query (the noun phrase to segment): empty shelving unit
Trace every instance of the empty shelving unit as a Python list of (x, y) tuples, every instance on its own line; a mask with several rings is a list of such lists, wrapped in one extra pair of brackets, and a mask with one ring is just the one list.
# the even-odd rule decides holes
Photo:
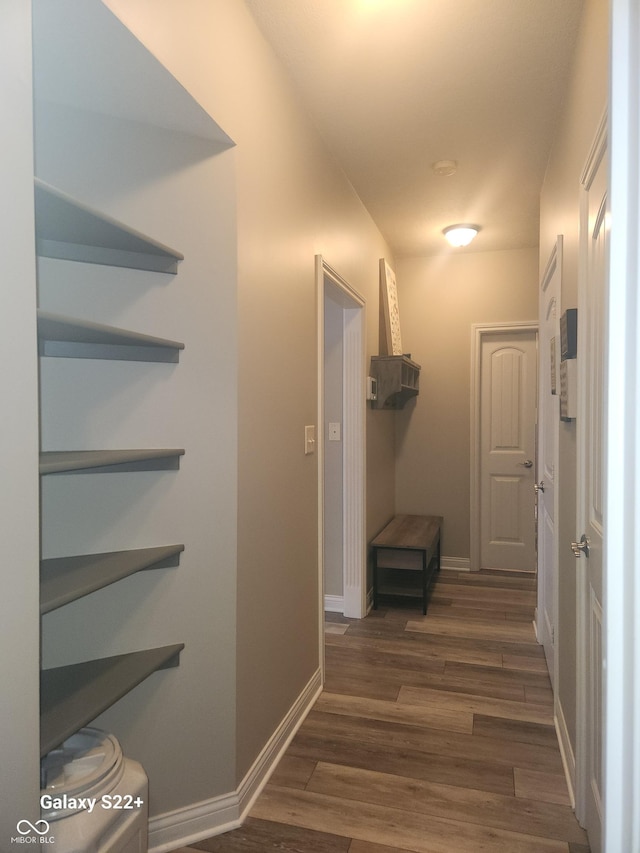
[[(28, 393), (39, 409), (40, 455), (34, 435), (28, 472), (37, 494), (28, 529), (32, 548), (19, 567), (29, 580), (29, 612), (39, 617), (40, 643), (30, 637), (29, 676), (35, 687), (40, 663), (41, 715), (36, 716), (37, 695), (29, 694), (28, 739), (45, 754), (80, 726), (95, 725), (113, 733), (146, 770), (154, 790), (151, 819), (159, 818), (160, 847), (169, 831), (159, 817), (177, 809), (166, 779), (189, 774), (198, 781), (189, 795), (194, 802), (226, 792), (233, 763), (235, 659), (227, 641), (235, 632), (235, 504), (227, 498), (237, 485), (235, 375), (237, 361), (234, 163), (228, 151), (234, 145), (208, 112), (102, 0), (33, 0), (29, 31), (33, 49), (33, 121), (35, 150), (25, 174), (27, 211), (30, 215), (29, 247), (35, 247), (37, 279), (29, 278), (29, 346), (19, 343), (40, 371), (29, 379)], [(31, 790), (19, 816), (37, 815), (37, 792)], [(38, 780), (34, 753), (24, 774)], [(198, 691), (198, 702), (185, 709), (182, 697)], [(35, 596), (40, 542), (40, 603)], [(182, 748), (185, 736), (203, 748)]]
[[(35, 179), (36, 248), (40, 256), (63, 260), (175, 274), (183, 255)], [(41, 755), (46, 754), (99, 715), (156, 670), (178, 665), (183, 643), (165, 646), (45, 669), (41, 672)], [(40, 357), (50, 357), (141, 361), (177, 363), (184, 343), (39, 310), (37, 324)], [(46, 614), (144, 569), (177, 566), (184, 544), (91, 555), (75, 555), (41, 560), (41, 613)], [(185, 449), (143, 448), (110, 450), (42, 451), (40, 457), (40, 476), (67, 474), (177, 470)]]

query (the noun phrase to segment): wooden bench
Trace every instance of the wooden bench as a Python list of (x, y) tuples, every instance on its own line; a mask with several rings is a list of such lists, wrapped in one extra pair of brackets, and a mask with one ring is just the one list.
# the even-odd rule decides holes
[[(373, 608), (377, 609), (380, 595), (421, 597), (423, 606), (423, 615), (427, 613), (427, 600), (430, 585), (436, 573), (440, 568), (440, 537), (443, 518), (437, 516), (399, 515), (394, 517), (372, 542), (373, 552)], [(416, 583), (419, 574), (420, 584)]]

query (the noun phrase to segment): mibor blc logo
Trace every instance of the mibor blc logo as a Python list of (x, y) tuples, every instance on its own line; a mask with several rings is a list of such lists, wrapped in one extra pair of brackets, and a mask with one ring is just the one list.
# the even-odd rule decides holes
[(49, 836), (50, 825), (47, 821), (42, 819), (33, 823), (29, 820), (23, 819), (18, 822), (16, 826), (17, 836), (11, 839), (12, 844), (41, 844), (54, 842), (53, 836)]
[(20, 820), (16, 828), (21, 835), (26, 835), (32, 832), (34, 832), (41, 836), (48, 834), (49, 830), (49, 826), (48, 822), (44, 820), (40, 820), (33, 824), (27, 820)]

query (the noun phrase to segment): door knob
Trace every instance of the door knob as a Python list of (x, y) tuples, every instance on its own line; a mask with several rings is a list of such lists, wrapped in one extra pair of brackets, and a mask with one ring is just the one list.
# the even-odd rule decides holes
[(534, 490), (536, 494), (540, 493), (540, 492), (544, 493), (544, 481), (540, 481), (540, 483), (535, 483), (534, 486)]
[(589, 549), (590, 541), (587, 536), (583, 533), (579, 542), (572, 542), (571, 545), (575, 558), (579, 558), (583, 552), (588, 558), (589, 554)]
[(520, 465), (526, 468), (531, 468), (533, 465), (533, 461), (529, 459), (528, 459), (523, 462), (517, 463)]

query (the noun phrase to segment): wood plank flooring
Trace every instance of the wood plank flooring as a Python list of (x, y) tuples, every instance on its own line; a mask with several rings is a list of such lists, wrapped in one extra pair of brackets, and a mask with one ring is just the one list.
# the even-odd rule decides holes
[(175, 853), (266, 853), (507, 853), (589, 853), (588, 842), (570, 807), (553, 721), (551, 689), (542, 650), (535, 640), (532, 624), (536, 583), (530, 574), (519, 572), (460, 573), (442, 570), (434, 586), (427, 615), (422, 617), (420, 606), (384, 607), (359, 622), (328, 613), (326, 631), (326, 681), (324, 690), (241, 829), (197, 843)]

